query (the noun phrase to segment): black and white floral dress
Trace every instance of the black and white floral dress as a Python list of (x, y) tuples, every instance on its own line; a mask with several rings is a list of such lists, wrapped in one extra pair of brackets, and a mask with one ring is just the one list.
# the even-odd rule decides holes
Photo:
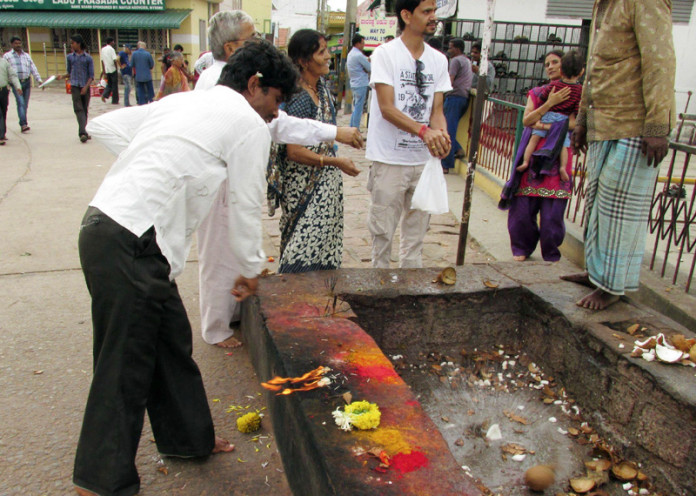
[[(280, 222), (281, 239), (279, 273), (305, 272), (319, 270), (332, 270), (340, 267), (343, 254), (343, 185), (340, 169), (332, 166), (317, 167), (301, 164), (288, 159), (285, 145), (277, 148), (275, 185), (282, 210)], [(292, 98), (286, 106), (286, 112), (295, 117), (316, 119), (326, 123), (335, 124), (335, 110), (331, 96), (321, 79), (318, 84), (319, 107), (304, 89)], [(335, 156), (334, 144), (325, 142), (307, 149), (325, 156)]]

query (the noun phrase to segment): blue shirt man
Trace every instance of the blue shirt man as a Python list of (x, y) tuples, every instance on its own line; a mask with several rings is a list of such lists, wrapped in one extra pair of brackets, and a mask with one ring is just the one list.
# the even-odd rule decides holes
[(146, 42), (138, 41), (138, 49), (133, 52), (131, 58), (131, 65), (135, 73), (134, 75), (136, 84), (136, 98), (138, 105), (143, 105), (152, 102), (154, 98), (154, 91), (151, 71), (154, 66), (154, 60), (151, 55), (146, 49)]
[(133, 72), (129, 57), (132, 52), (129, 44), (124, 44), (124, 50), (119, 52), (119, 64), (122, 78), (124, 85), (124, 106), (129, 107), (130, 105), (130, 93), (132, 85), (132, 76)]
[(350, 78), (350, 85), (353, 96), (353, 111), (350, 122), (350, 126), (359, 129), (367, 92), (369, 85), (369, 79), (371, 68), (368, 58), (364, 55), (362, 51), (365, 45), (365, 38), (359, 34), (354, 34), (352, 41), (352, 48), (347, 57), (346, 67)]
[(86, 51), (87, 46), (81, 35), (74, 34), (70, 37), (72, 53), (67, 56), (67, 74), (63, 75), (57, 75), (57, 79), (69, 78), (71, 89), (73, 108), (78, 124), (78, 135), (81, 142), (84, 143), (90, 138), (86, 130), (86, 126), (88, 118), (88, 110), (90, 99), (90, 86), (94, 78), (94, 63), (92, 57)]

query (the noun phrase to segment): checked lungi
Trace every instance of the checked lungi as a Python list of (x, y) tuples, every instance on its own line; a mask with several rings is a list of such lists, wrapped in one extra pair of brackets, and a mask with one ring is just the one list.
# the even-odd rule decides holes
[(587, 167), (584, 241), (585, 245), (585, 263), (591, 282), (601, 289), (611, 294), (622, 295), (627, 291), (638, 291), (641, 265), (646, 243), (647, 227), (653, 191), (659, 168), (649, 166), (646, 156), (641, 152), (641, 137), (600, 141), (590, 143), (587, 156)]

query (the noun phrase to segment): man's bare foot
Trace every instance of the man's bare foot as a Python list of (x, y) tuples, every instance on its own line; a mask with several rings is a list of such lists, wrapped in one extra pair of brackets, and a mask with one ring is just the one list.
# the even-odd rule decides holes
[(75, 486), (75, 490), (78, 495), (83, 496), (98, 496), (97, 494), (87, 490), (80, 487)]
[(576, 304), (581, 307), (593, 310), (603, 310), (620, 300), (620, 296), (611, 294), (598, 288), (594, 291), (580, 300)]
[(584, 273), (579, 273), (560, 276), (560, 279), (582, 285), (590, 288), (595, 290), (596, 286), (590, 280), (588, 272), (582, 272)]
[(562, 170), (560, 172), (559, 170), (560, 179), (564, 182), (568, 182), (570, 179), (568, 174), (567, 171), (563, 170)]
[(238, 340), (232, 336), (223, 341), (215, 344), (217, 346), (223, 348), (237, 348), (243, 346), (243, 343)]
[(513, 256), (513, 260), (520, 262), (525, 261), (527, 258), (527, 256), (523, 256), (522, 255), (518, 256)]
[(214, 454), (224, 452), (232, 452), (235, 448), (235, 446), (224, 439), (216, 436), (215, 441), (215, 446), (212, 452)]
[(522, 172), (528, 168), (529, 165), (526, 161), (519, 166), (515, 169), (519, 172)]

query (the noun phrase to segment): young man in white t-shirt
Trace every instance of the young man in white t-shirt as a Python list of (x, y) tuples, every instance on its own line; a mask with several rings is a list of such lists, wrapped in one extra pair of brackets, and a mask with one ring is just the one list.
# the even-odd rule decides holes
[(429, 213), (410, 209), (411, 199), (426, 162), (431, 155), (440, 158), (446, 157), (451, 146), (443, 110), (444, 93), (452, 89), (445, 56), (424, 43), (425, 36), (433, 34), (436, 28), (436, 0), (397, 0), (395, 8), (402, 36), (377, 48), (371, 57), (372, 67), (370, 85), (374, 90), (372, 97), (372, 112), (369, 123), (366, 157), (372, 161), (367, 187), (371, 194), (371, 204), (368, 216), (368, 226), (372, 239), (372, 263), (375, 268), (388, 268), (393, 238), (397, 225), (401, 219), (400, 268), (422, 268), (422, 246), (429, 222)]

